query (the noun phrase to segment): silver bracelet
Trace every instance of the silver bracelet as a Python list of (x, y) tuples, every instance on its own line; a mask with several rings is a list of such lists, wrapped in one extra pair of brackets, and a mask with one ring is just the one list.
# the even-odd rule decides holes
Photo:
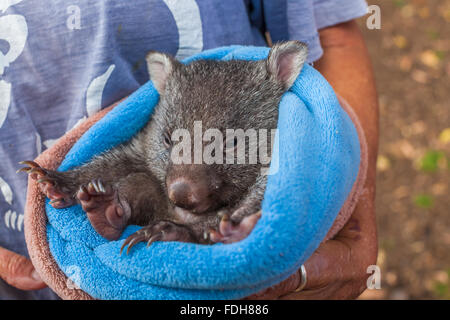
[(300, 269), (301, 271), (301, 276), (300, 283), (297, 289), (294, 290), (295, 293), (302, 291), (305, 287), (307, 282), (307, 275), (306, 270), (303, 264), (302, 264)]

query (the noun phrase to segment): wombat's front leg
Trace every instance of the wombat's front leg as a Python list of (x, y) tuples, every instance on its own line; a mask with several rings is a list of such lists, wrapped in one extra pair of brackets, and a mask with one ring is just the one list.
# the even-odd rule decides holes
[(45, 169), (33, 161), (21, 162), (28, 166), (19, 170), (27, 172), (40, 183), (41, 190), (51, 200), (50, 204), (56, 208), (64, 208), (80, 202), (92, 225), (99, 234), (110, 240), (117, 239), (127, 224), (132, 223), (146, 224), (149, 220), (149, 215), (159, 211), (164, 212), (167, 206), (161, 188), (144, 161), (134, 154), (131, 147), (121, 146), (96, 157), (88, 163), (69, 171), (62, 172)]
[(257, 222), (261, 216), (261, 211), (257, 212), (247, 216), (242, 219), (237, 223), (233, 222), (227, 214), (223, 215), (217, 230), (211, 229), (209, 236), (211, 241), (214, 242), (230, 243), (237, 242), (244, 239), (250, 234)]
[(151, 174), (142, 172), (143, 173), (133, 173), (121, 178), (117, 182), (109, 184), (103, 183), (101, 179), (94, 180), (86, 186), (82, 186), (77, 194), (77, 198), (82, 206), (95, 230), (101, 235), (107, 239), (112, 240), (119, 238), (126, 225), (131, 224), (145, 225), (159, 216), (164, 216), (167, 211), (167, 201), (164, 200), (164, 194), (162, 189)]
[(72, 205), (76, 203), (75, 194), (79, 187), (75, 173), (70, 171), (68, 172), (60, 172), (46, 169), (41, 167), (40, 165), (33, 161), (23, 161), (19, 163), (27, 166), (20, 169), (16, 172), (27, 172), (31, 177), (33, 179), (39, 182), (41, 190), (50, 200), (51, 205), (56, 208), (64, 208)]
[(249, 191), (247, 195), (234, 207), (222, 209), (217, 214), (222, 218), (216, 230), (210, 230), (210, 237), (211, 241), (216, 242), (230, 243), (239, 241), (247, 237), (253, 229), (257, 222), (261, 216), (261, 205), (264, 195), (265, 188), (267, 180), (266, 176), (262, 175), (258, 177), (256, 182)]

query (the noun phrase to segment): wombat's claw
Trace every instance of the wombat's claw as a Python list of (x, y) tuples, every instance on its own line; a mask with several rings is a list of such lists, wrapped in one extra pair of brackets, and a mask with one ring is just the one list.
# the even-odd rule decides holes
[(22, 161), (18, 163), (20, 164), (27, 165), (27, 167), (20, 168), (17, 173), (21, 172), (25, 172), (29, 174), (32, 179), (38, 182), (43, 193), (51, 200), (49, 203), (51, 205), (55, 208), (62, 208), (70, 206), (74, 203), (74, 199), (70, 196), (60, 190), (56, 185), (56, 180), (49, 176), (49, 172), (34, 161)]
[(38, 175), (45, 176), (47, 173), (43, 168), (39, 167), (35, 167), (28, 171), (29, 173), (30, 174), (37, 173)]
[(86, 186), (81, 186), (76, 195), (92, 226), (102, 236), (109, 240), (115, 240), (119, 238), (126, 225), (131, 213), (129, 205), (125, 201), (120, 201), (116, 190), (108, 184), (103, 183), (100, 179), (90, 181)]
[(162, 239), (164, 235), (164, 231), (162, 229), (160, 233), (159, 233), (152, 236), (145, 228), (142, 229), (145, 229), (141, 232), (140, 233), (141, 229), (134, 234), (128, 237), (124, 242), (120, 250), (121, 255), (123, 250), (127, 245), (128, 247), (126, 252), (127, 256), (132, 247), (138, 243), (142, 242), (147, 241), (147, 247), (149, 247), (153, 242), (158, 241)]
[(87, 188), (93, 190), (97, 193), (99, 194), (103, 193), (107, 193), (105, 188), (101, 180), (99, 179), (95, 180), (92, 180), (92, 181), (88, 183)]
[(243, 218), (239, 222), (237, 219), (233, 219), (233, 215), (230, 216), (229, 213), (224, 213), (220, 212), (219, 215), (222, 217), (218, 230), (210, 229), (210, 239), (214, 242), (231, 243), (239, 241), (247, 237), (253, 229), (256, 223), (261, 216), (261, 212), (256, 213)]
[(142, 228), (133, 234), (128, 237), (124, 242), (120, 250), (121, 255), (123, 250), (127, 245), (128, 247), (126, 253), (127, 255), (129, 253), (132, 247), (141, 242), (147, 242), (147, 247), (149, 247), (153, 242), (158, 241), (171, 241), (190, 242), (194, 242), (197, 240), (195, 238), (188, 228), (184, 226), (176, 224), (170, 221), (160, 221), (150, 225)]
[(45, 181), (48, 182), (52, 182), (52, 180), (51, 179), (47, 177), (47, 179), (43, 179), (48, 173), (46, 170), (39, 166), (36, 162), (32, 161), (23, 161), (18, 163), (21, 164), (27, 165), (27, 167), (20, 168), (20, 169), (16, 171), (16, 173), (23, 172), (25, 172), (29, 174), (32, 178), (33, 179), (38, 179), (39, 184), (40, 183)]
[(36, 173), (38, 175), (34, 175), (31, 177), (35, 178), (38, 176), (44, 176), (47, 174), (46, 170), (40, 167), (40, 165), (33, 161), (22, 161), (18, 163), (20, 164), (27, 165), (27, 167), (20, 168), (20, 169), (16, 171), (16, 173), (23, 172), (27, 172), (28, 174), (32, 174)]
[(28, 167), (19, 169), (17, 172), (21, 171), (25, 171), (21, 169), (29, 169), (33, 168), (40, 167), (40, 165), (33, 161), (29, 161), (29, 160), (27, 161), (23, 161), (19, 162), (19, 164), (26, 165), (30, 166)]
[(230, 214), (228, 210), (222, 210), (220, 211), (219, 211), (217, 215), (218, 215), (219, 218), (221, 218), (221, 221), (226, 221), (230, 220)]
[(127, 245), (128, 247), (125, 253), (128, 255), (132, 247), (138, 243), (145, 241), (147, 241), (147, 238), (149, 238), (148, 242), (147, 246), (151, 245), (151, 236), (149, 239), (150, 233), (147, 231), (145, 227), (144, 227), (128, 237), (124, 242), (120, 250), (120, 254), (122, 254), (123, 250)]
[(110, 201), (114, 199), (115, 193), (113, 189), (109, 186), (105, 187), (104, 183), (99, 179), (90, 181), (86, 186), (81, 186), (77, 194), (78, 199), (82, 202), (83, 209), (86, 211), (98, 207), (100, 202)]
[(141, 242), (145, 240), (145, 236), (136, 234), (139, 232), (136, 232), (136, 233), (128, 237), (124, 242), (121, 247), (120, 251), (120, 255), (122, 254), (123, 250), (127, 245), (128, 247), (126, 252), (127, 256), (129, 252), (133, 246), (137, 243)]
[(23, 172), (27, 172), (31, 170), (33, 168), (27, 167), (23, 167), (19, 169), (15, 172), (18, 173)]
[(29, 174), (33, 179), (37, 180), (38, 183), (49, 183), (54, 184), (54, 180), (50, 178), (47, 176), (48, 172), (44, 168), (40, 167), (40, 165), (33, 161), (22, 161), (18, 163), (21, 164), (28, 165), (28, 167), (23, 167), (16, 171), (16, 173), (23, 172), (25, 172)]
[(55, 208), (63, 208), (67, 206), (66, 203), (66, 202), (62, 197), (61, 199), (57, 199), (49, 201), (49, 204), (53, 206)]

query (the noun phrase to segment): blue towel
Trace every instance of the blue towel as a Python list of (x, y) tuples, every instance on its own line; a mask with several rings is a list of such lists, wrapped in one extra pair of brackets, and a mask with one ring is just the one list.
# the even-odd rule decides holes
[[(269, 176), (262, 208), (262, 216), (249, 236), (240, 242), (229, 244), (204, 245), (175, 242), (156, 242), (147, 248), (144, 243), (136, 245), (128, 255), (118, 253), (125, 238), (141, 227), (129, 225), (120, 239), (116, 241), (107, 241), (94, 231), (80, 205), (56, 210), (46, 203), (48, 219), (47, 234), (50, 249), (60, 269), (83, 290), (95, 298), (106, 299), (236, 299), (250, 295), (285, 279), (299, 268), (321, 243), (334, 221), (351, 190), (359, 169), (360, 153), (358, 135), (353, 123), (341, 107), (330, 85), (313, 67), (306, 65), (289, 91), (284, 94), (279, 106), (278, 133), (278, 154), (274, 153), (270, 168), (278, 168), (277, 172)], [(95, 155), (130, 139), (150, 118), (159, 97), (152, 83), (148, 82), (116, 107), (84, 134), (68, 153), (59, 170), (67, 170), (88, 161)], [(256, 47), (230, 46), (207, 51), (186, 59), (184, 63), (197, 59), (232, 59), (255, 60), (267, 58), (269, 48)]]

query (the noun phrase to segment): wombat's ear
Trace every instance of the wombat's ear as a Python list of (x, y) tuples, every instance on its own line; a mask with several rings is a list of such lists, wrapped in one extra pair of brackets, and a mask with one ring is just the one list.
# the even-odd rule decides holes
[(288, 41), (275, 44), (270, 51), (266, 63), (267, 71), (271, 76), (275, 77), (276, 81), (281, 82), (284, 88), (287, 89), (291, 87), (299, 74), (307, 57), (308, 51), (306, 44), (298, 41)]
[(166, 54), (154, 51), (150, 51), (146, 57), (147, 67), (150, 78), (159, 94), (163, 94), (168, 77), (179, 63), (179, 62), (170, 56)]

